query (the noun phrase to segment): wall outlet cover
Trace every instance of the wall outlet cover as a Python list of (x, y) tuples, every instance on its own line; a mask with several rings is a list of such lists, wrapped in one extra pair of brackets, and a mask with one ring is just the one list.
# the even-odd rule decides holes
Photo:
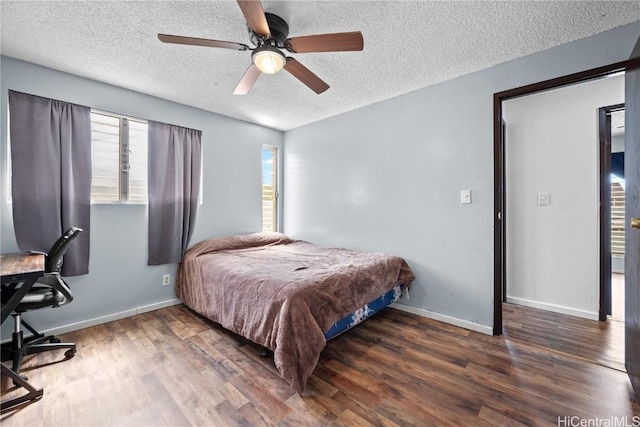
[(548, 193), (538, 193), (537, 198), (537, 202), (538, 206), (546, 206), (550, 204), (550, 194)]

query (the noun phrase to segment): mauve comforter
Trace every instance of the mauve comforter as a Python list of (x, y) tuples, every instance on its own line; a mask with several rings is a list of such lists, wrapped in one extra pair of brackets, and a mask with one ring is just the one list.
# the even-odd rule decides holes
[(176, 295), (190, 308), (230, 330), (273, 351), (275, 364), (280, 373), (298, 393), (302, 393), (326, 343), (324, 333), (338, 320), (388, 291), (398, 284), (409, 285), (414, 276), (406, 262), (401, 258), (387, 254), (360, 252), (342, 249), (322, 248), (303, 241), (297, 241), (279, 233), (258, 233), (249, 235), (215, 238), (201, 242), (187, 251), (179, 267), (176, 283)]

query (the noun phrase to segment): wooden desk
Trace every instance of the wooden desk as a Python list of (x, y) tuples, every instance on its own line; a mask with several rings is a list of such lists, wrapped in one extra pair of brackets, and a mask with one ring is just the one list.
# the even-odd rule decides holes
[[(24, 253), (18, 254), (0, 255), (0, 263), (1, 285), (3, 288), (7, 286), (15, 288), (19, 286), (18, 290), (6, 304), (2, 305), (1, 314), (2, 325), (34, 284), (38, 278), (44, 275), (45, 254), (39, 253)], [(37, 389), (30, 384), (23, 378), (3, 363), (0, 363), (1, 372), (3, 376), (10, 377), (16, 385), (25, 388), (28, 392), (24, 395), (9, 399), (2, 400), (0, 404), (0, 410), (4, 411), (25, 402), (40, 399), (43, 395), (43, 388)]]
[(3, 323), (33, 285), (38, 277), (44, 276), (45, 253), (23, 253), (21, 254), (16, 254), (0, 255), (0, 264), (1, 284), (15, 286), (22, 284), (20, 291), (15, 294), (7, 304), (2, 307), (1, 316), (1, 323)]
[(31, 252), (25, 253), (0, 255), (0, 272), (4, 281), (4, 277), (14, 274), (30, 273), (31, 272), (44, 270), (45, 254), (37, 252)]

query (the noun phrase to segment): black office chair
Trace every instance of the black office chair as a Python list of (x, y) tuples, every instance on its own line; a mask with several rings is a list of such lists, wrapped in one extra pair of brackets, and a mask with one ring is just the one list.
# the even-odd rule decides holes
[[(15, 321), (15, 326), (11, 342), (2, 346), (2, 361), (11, 359), (13, 363), (13, 371), (19, 373), (21, 363), (24, 356), (53, 350), (66, 349), (65, 358), (69, 359), (76, 354), (76, 343), (62, 343), (56, 336), (42, 334), (21, 319), (22, 314), (27, 311), (48, 307), (58, 307), (73, 301), (73, 296), (71, 291), (60, 275), (64, 255), (82, 229), (75, 227), (70, 227), (54, 244), (49, 251), (45, 259), (45, 275), (40, 277), (14, 310), (12, 314)], [(2, 288), (2, 305), (6, 304), (18, 289), (9, 285)], [(23, 338), (22, 325), (34, 335), (27, 338)]]

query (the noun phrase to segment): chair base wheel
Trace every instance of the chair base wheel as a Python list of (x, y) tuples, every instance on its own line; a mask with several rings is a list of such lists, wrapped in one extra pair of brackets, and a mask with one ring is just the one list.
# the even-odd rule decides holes
[(66, 359), (69, 359), (74, 357), (77, 351), (76, 349), (70, 349), (66, 351), (65, 354), (64, 353)]

